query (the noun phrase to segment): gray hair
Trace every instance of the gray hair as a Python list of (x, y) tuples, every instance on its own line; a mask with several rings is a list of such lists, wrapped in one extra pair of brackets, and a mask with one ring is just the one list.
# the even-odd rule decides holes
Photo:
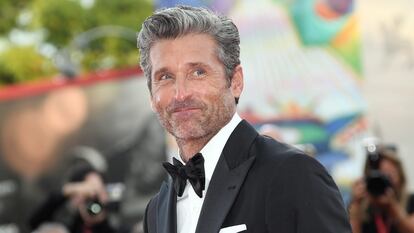
[(240, 41), (238, 29), (232, 21), (227, 17), (218, 15), (204, 8), (199, 8), (187, 6), (178, 6), (176, 7), (164, 9), (157, 11), (143, 22), (141, 30), (138, 35), (137, 42), (140, 53), (140, 64), (147, 79), (147, 84), (151, 93), (151, 78), (152, 66), (149, 55), (151, 47), (158, 41), (162, 39), (173, 39), (190, 34), (206, 34), (211, 36), (217, 44), (217, 51), (218, 59), (223, 63), (229, 82), (236, 66), (240, 64)]

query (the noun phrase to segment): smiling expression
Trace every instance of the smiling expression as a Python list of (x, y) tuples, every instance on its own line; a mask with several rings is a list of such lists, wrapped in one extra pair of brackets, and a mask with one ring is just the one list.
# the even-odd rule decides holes
[(231, 81), (225, 74), (224, 64), (217, 57), (217, 45), (211, 36), (204, 34), (190, 34), (173, 39), (164, 39), (157, 42), (152, 46), (150, 53), (150, 60), (152, 65), (151, 104), (161, 123), (176, 139), (185, 141), (214, 136), (221, 128), (229, 122), (236, 110), (235, 98), (240, 96), (243, 86), (243, 78), (241, 66), (237, 66), (234, 70)]

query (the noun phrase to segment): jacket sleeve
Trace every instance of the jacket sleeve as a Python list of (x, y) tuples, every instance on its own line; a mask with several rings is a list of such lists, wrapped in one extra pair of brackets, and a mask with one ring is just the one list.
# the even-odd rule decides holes
[[(266, 197), (267, 206), (266, 213), (266, 220), (269, 232), (277, 232), (282, 227), (285, 232), (308, 233), (352, 233), (351, 229), (346, 211), (344, 207), (343, 201), (338, 189), (332, 178), (321, 164), (314, 159), (304, 154), (294, 154), (281, 163), (274, 177)], [(275, 217), (281, 220), (275, 222)]]
[(148, 209), (149, 204), (148, 204), (145, 210), (145, 212), (143, 220), (143, 229), (144, 233), (148, 233), (148, 225), (147, 221)]
[(157, 229), (156, 222), (156, 208), (157, 196), (152, 199), (151, 199), (146, 208), (143, 223), (144, 233), (155, 233), (157, 232), (156, 227)]

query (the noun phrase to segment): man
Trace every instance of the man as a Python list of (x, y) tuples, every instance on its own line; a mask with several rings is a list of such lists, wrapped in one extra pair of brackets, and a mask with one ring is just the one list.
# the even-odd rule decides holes
[(243, 89), (243, 73), (239, 58), (239, 36), (237, 28), (230, 19), (214, 14), (205, 9), (182, 6), (159, 11), (145, 21), (138, 36), (138, 46), (140, 50), (141, 64), (148, 82), (151, 98), (151, 104), (164, 128), (175, 137), (180, 151), (173, 164), (163, 164), (173, 178), (163, 184), (158, 194), (148, 204), (144, 221), (144, 231), (150, 233), (177, 233), (248, 232), (259, 233), (264, 232), (293, 233), (340, 233), (351, 232), (340, 194), (334, 182), (321, 165), (312, 158), (289, 146), (258, 134), (253, 127), (239, 117), (236, 111), (236, 106)]

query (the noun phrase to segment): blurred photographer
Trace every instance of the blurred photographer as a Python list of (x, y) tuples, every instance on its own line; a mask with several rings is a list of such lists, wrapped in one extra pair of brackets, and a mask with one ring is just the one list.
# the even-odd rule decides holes
[(396, 149), (392, 147), (381, 145), (372, 145), (367, 148), (367, 159), (364, 172), (364, 178), (358, 180), (353, 184), (352, 191), (352, 199), (349, 208), (350, 221), (353, 229), (353, 233), (414, 233), (414, 195), (406, 193), (406, 177), (403, 170), (402, 164), (397, 155)]
[(106, 208), (108, 201), (108, 194), (105, 187), (102, 170), (97, 165), (93, 166), (94, 162), (88, 161), (95, 156), (91, 148), (77, 148), (76, 153), (77, 157), (76, 161), (69, 165), (69, 175), (67, 181), (62, 185), (61, 189), (51, 192), (45, 200), (35, 211), (31, 216), (29, 223), (32, 230), (36, 230), (44, 224), (51, 222), (63, 224), (71, 233), (111, 233), (115, 231), (109, 223)]

